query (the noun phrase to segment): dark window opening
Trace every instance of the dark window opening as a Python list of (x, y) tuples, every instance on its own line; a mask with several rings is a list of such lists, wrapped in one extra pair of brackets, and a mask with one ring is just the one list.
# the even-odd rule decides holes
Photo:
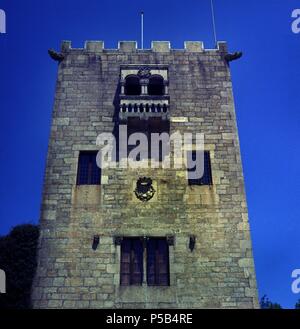
[(127, 76), (125, 82), (125, 94), (128, 95), (140, 95), (141, 93), (141, 87), (139, 78), (136, 76)]
[[(190, 166), (188, 163), (188, 184), (191, 185), (211, 185), (213, 184), (211, 166), (210, 155), (209, 151), (204, 151), (204, 172), (202, 177), (198, 178), (191, 178), (191, 173), (195, 171), (195, 169), (193, 168), (189, 168)], [(196, 159), (196, 151), (191, 151), (192, 153), (192, 160), (195, 161)], [(196, 162), (196, 166), (200, 166), (201, 164)], [(189, 156), (187, 157), (188, 161), (191, 160)]]
[(77, 176), (77, 185), (100, 185), (101, 181), (101, 171), (99, 167), (97, 166), (96, 159), (98, 151), (82, 151), (79, 155), (78, 167)]
[(159, 286), (170, 286), (169, 277), (169, 247), (167, 242), (165, 238), (150, 238), (147, 243), (147, 284), (150, 286), (158, 285)]
[(142, 285), (143, 279), (143, 244), (141, 238), (123, 238), (121, 245), (121, 259), (120, 280), (120, 284), (128, 286), (129, 285)]
[(149, 80), (148, 89), (148, 94), (151, 95), (156, 95), (161, 96), (159, 95), (164, 95), (164, 81), (163, 77), (157, 75), (153, 75)]
[[(154, 133), (158, 134), (167, 133), (169, 134), (170, 128), (170, 124), (169, 120), (163, 120), (160, 118), (150, 118), (147, 120), (131, 117), (133, 118), (128, 118), (127, 128), (128, 138), (129, 140), (130, 135), (134, 133), (142, 133), (146, 135), (148, 143), (147, 142), (145, 153), (147, 153), (147, 159), (151, 159), (151, 138)], [(163, 161), (164, 156), (169, 154), (163, 154), (163, 149), (162, 140), (160, 140), (159, 143), (157, 155), (154, 156), (155, 160), (159, 161)], [(132, 150), (139, 145), (128, 145), (128, 157), (131, 150)], [(169, 151), (169, 145), (164, 145), (165, 149)], [(137, 161), (141, 160), (139, 157)]]

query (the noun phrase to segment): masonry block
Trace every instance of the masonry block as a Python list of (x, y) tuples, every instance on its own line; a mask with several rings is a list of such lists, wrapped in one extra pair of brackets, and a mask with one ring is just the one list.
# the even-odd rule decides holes
[(204, 51), (204, 47), (203, 42), (199, 41), (185, 41), (184, 46), (185, 44), (185, 50), (191, 52), (202, 52)]
[(85, 46), (86, 50), (90, 52), (102, 52), (104, 48), (104, 42), (102, 41), (86, 41)]
[(71, 49), (71, 45), (72, 45), (71, 41), (62, 41), (61, 46), (61, 51), (63, 52), (67, 52)]
[(151, 45), (152, 45), (151, 49), (155, 52), (169, 52), (170, 50), (170, 42), (168, 41), (153, 41)]
[(119, 51), (124, 52), (133, 52), (137, 50), (137, 42), (135, 41), (120, 41), (118, 45), (118, 47)]

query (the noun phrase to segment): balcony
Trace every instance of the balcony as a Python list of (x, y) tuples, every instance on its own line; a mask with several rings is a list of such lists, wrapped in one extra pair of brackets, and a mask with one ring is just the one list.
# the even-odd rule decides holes
[(121, 67), (121, 71), (120, 84), (121, 88), (119, 98), (120, 102), (119, 109), (119, 121), (126, 121), (130, 117), (136, 117), (142, 119), (146, 119), (153, 117), (158, 117), (164, 120), (169, 120), (169, 110), (170, 98), (168, 94), (168, 70), (166, 66), (159, 66), (155, 65), (151, 66), (143, 66), (131, 65), (127, 66)]

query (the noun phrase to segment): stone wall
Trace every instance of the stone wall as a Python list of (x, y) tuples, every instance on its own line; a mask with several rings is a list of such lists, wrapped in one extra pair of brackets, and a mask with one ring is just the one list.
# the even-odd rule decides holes
[[(229, 66), (223, 58), (227, 51), (226, 43), (219, 43), (217, 50), (204, 50), (202, 42), (187, 42), (184, 49), (172, 50), (168, 42), (153, 42), (151, 50), (137, 50), (135, 42), (119, 42), (119, 49), (105, 49), (103, 42), (87, 42), (84, 49), (72, 49), (70, 42), (63, 42), (62, 49), (64, 59), (59, 65), (41, 213), (41, 231), (38, 268), (33, 288), (32, 298), (35, 308), (249, 308), (258, 307), (256, 283), (237, 131)], [(186, 170), (140, 169), (103, 169), (101, 186), (75, 186), (79, 151), (97, 149), (95, 142), (99, 132), (111, 132), (114, 128), (114, 117), (118, 100), (119, 67), (124, 64), (163, 64), (169, 66), (169, 86), (171, 131), (205, 133), (205, 148), (211, 151), (213, 186), (188, 186)], [(175, 245), (170, 247), (170, 287), (123, 287), (119, 286), (120, 246), (114, 245), (114, 236), (175, 236)], [(152, 177), (157, 193), (147, 204), (140, 201), (134, 196), (135, 181), (142, 176)], [(100, 243), (96, 251), (91, 248), (94, 235), (100, 235)], [(196, 244), (193, 252), (188, 248), (190, 235), (196, 235)]]

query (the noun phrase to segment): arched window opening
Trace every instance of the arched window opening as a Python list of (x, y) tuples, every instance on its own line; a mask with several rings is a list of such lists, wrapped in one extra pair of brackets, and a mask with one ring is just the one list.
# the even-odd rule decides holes
[(149, 79), (148, 92), (149, 95), (164, 95), (164, 78), (158, 75), (154, 75)]
[(137, 76), (127, 76), (125, 82), (125, 94), (128, 95), (140, 95), (141, 93), (141, 87), (139, 79)]

